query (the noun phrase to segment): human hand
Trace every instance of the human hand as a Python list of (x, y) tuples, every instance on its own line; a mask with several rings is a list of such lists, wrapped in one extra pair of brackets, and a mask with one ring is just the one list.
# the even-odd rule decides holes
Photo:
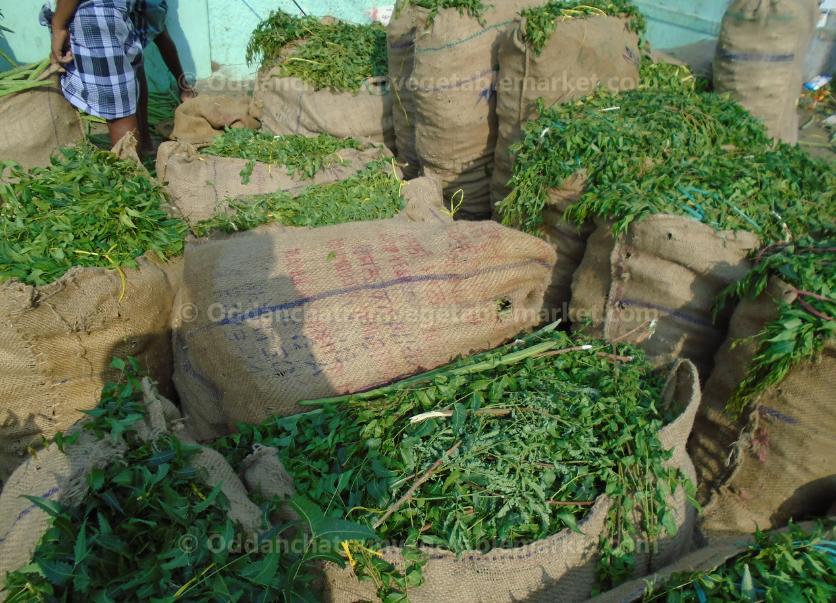
[(73, 61), (73, 55), (69, 48), (70, 36), (69, 31), (66, 27), (62, 28), (57, 28), (53, 27), (52, 34), (52, 46), (50, 58), (53, 64), (61, 65), (65, 65)]

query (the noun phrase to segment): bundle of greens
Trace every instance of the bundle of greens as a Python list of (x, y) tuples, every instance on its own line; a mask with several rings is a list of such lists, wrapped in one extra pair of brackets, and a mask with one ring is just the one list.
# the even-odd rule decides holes
[(756, 542), (744, 552), (711, 571), (675, 574), (669, 577), (661, 587), (648, 587), (642, 602), (692, 603), (715, 602), (822, 602), (836, 600), (836, 532), (832, 525), (826, 528), (820, 524), (809, 532), (792, 523), (786, 532), (756, 534)]
[(249, 160), (250, 174), (255, 162), (284, 166), (291, 175), (308, 179), (312, 178), (323, 169), (342, 163), (338, 151), (346, 149), (363, 149), (363, 144), (351, 138), (341, 139), (328, 134), (322, 134), (312, 137), (299, 135), (277, 136), (264, 132), (241, 128), (228, 130), (214, 139), (210, 145), (200, 151), (205, 154), (222, 157), (240, 158)]
[(717, 302), (717, 310), (722, 309), (729, 300), (748, 296), (757, 297), (765, 291), (771, 276), (776, 276), (794, 288), (797, 297), (794, 303), (781, 302), (778, 319), (769, 324), (758, 336), (759, 347), (746, 376), (727, 403), (727, 410), (736, 415), (742, 414), (763, 392), (782, 381), (794, 366), (813, 359), (836, 334), (836, 233), (831, 229), (828, 239), (817, 241), (807, 236), (791, 243), (778, 244), (765, 248), (755, 259), (755, 267), (746, 277), (723, 292)]
[(512, 547), (548, 537), (566, 528), (575, 529), (598, 497), (604, 493), (614, 499), (602, 545), (601, 583), (608, 584), (629, 575), (638, 538), (656, 539), (665, 531), (676, 533), (676, 525), (666, 497), (681, 486), (691, 492), (691, 483), (676, 470), (664, 467), (671, 454), (659, 443), (658, 432), (669, 417), (660, 405), (664, 376), (652, 371), (640, 351), (630, 346), (573, 338), (551, 326), (512, 344), (370, 392), (306, 404), (321, 407), (304, 415), (273, 419), (260, 426), (239, 425), (240, 432), (215, 444), (234, 466), (254, 443), (276, 446), (297, 487), (331, 514), (374, 526), (383, 540), (406, 544), (408, 567), (403, 576), (363, 546), (352, 550), (356, 574), (374, 579), (382, 599), (421, 583), (422, 556), (416, 544), (442, 548), (456, 552)]
[[(311, 519), (307, 526), (311, 538), (284, 546), (276, 540), (282, 532), (268, 531), (246, 545), (253, 536), (245, 533), (228, 517), (229, 503), (218, 486), (209, 489), (189, 462), (200, 449), (167, 433), (147, 442), (135, 429), (146, 413), (137, 363), (114, 360), (114, 367), (124, 370), (120, 382), (105, 385), (99, 406), (90, 412), (83, 429), (99, 438), (124, 443), (127, 451), (115, 462), (92, 471), (88, 478), (90, 491), (78, 508), (66, 508), (51, 499), (27, 497), (50, 516), (52, 524), (36, 548), (30, 564), (5, 576), (6, 603), (41, 601), (220, 601), (316, 601), (311, 588), (316, 560), (323, 557), (341, 564), (344, 560), (335, 552), (339, 541), (349, 538), (373, 538), (373, 531), (358, 525), (328, 521), (313, 505), (301, 498), (291, 501), (301, 516)], [(279, 501), (267, 501), (262, 505), (266, 517), (277, 508)], [(71, 444), (78, 434), (57, 437), (62, 447)]]
[(0, 72), (0, 98), (35, 88), (52, 84), (52, 81), (44, 75), (51, 64), (48, 58), (38, 63), (22, 65), (17, 65), (4, 53), (0, 52), (0, 57), (9, 62), (13, 67), (6, 71)]
[(477, 19), (482, 19), (489, 6), (485, 4), (482, 0), (406, 0), (406, 3), (425, 8), (430, 10), (428, 23), (432, 23), (440, 10), (451, 8), (457, 9), (461, 15), (467, 14)]
[(193, 230), (197, 236), (207, 236), (211, 231), (235, 232), (248, 230), (264, 224), (275, 222), (289, 226), (311, 227), (389, 218), (394, 216), (403, 208), (404, 202), (401, 193), (402, 182), (385, 159), (370, 163), (362, 172), (342, 181), (310, 186), (295, 197), (289, 193), (282, 191), (271, 194), (254, 196), (231, 201), (229, 210), (194, 225)]
[(336, 91), (358, 91), (370, 77), (385, 76), (388, 72), (388, 65), (385, 28), (381, 24), (359, 25), (340, 22), (324, 22), (314, 17), (296, 17), (277, 10), (259, 24), (253, 33), (246, 50), (248, 64), (258, 60), (262, 68), (269, 68), (275, 65), (280, 65), (280, 75), (284, 77), (296, 77), (312, 85), (317, 89), (330, 89)]
[(785, 240), (788, 235), (821, 232), (832, 220), (836, 190), (836, 174), (825, 164), (812, 159), (800, 149), (770, 140), (762, 124), (729, 98), (692, 92), (677, 79), (657, 78), (656, 82), (669, 82), (661, 88), (645, 88), (617, 94), (602, 91), (581, 101), (552, 107), (539, 106), (539, 118), (526, 124), (523, 142), (516, 146), (512, 194), (499, 204), (503, 222), (537, 234), (550, 188), (559, 188), (568, 177), (583, 169), (589, 176), (581, 199), (567, 209), (566, 218), (580, 223), (598, 216), (613, 221), (617, 232), (650, 214), (669, 213), (691, 217), (720, 230), (748, 230), (756, 233), (767, 243)]
[(181, 220), (172, 218), (163, 209), (168, 200), (161, 186), (153, 181), (141, 166), (86, 144), (62, 150), (49, 167), (25, 170), (13, 163), (0, 164), (0, 232), (0, 282), (13, 278), (35, 286), (45, 285), (58, 279), (74, 266), (119, 268), (136, 266), (136, 258), (150, 251), (163, 258), (179, 255), (182, 251), (187, 227)]
[(640, 47), (644, 46), (643, 37), (646, 27), (646, 22), (644, 17), (630, 0), (551, 0), (541, 5), (524, 10), (521, 14), (526, 19), (524, 35), (526, 41), (536, 54), (540, 54), (555, 31), (558, 23), (576, 19), (580, 19), (596, 16), (618, 16), (627, 19), (629, 29), (640, 36)]

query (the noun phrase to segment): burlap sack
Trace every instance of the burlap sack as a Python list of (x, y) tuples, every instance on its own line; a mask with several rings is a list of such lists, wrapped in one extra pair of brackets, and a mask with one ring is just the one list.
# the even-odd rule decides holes
[(416, 30), (414, 67), (409, 85), (414, 92), (416, 112), (415, 121), (416, 150), (425, 175), (438, 177), (443, 182), (446, 202), (456, 205), (463, 202), (456, 216), (468, 219), (480, 219), (491, 217), (490, 187), (497, 133), (495, 85), (499, 60), (499, 37), (514, 24), (514, 19), (521, 10), (539, 4), (539, 0), (505, 0), (488, 7), (481, 21), (454, 8), (440, 10), (431, 23)]
[(239, 128), (258, 129), (260, 124), (258, 120), (249, 113), (250, 101), (246, 97), (212, 96), (207, 95), (189, 99), (177, 107), (175, 112), (174, 127), (171, 137), (174, 140), (195, 145), (207, 144), (227, 129), (232, 128)]
[[(445, 550), (429, 548), (422, 550), (429, 558), (424, 570), (424, 585), (409, 591), (409, 600), (414, 603), (435, 603), (439, 601), (478, 601), (482, 603), (508, 603), (519, 601), (550, 603), (572, 603), (586, 600), (592, 593), (596, 583), (595, 575), (598, 558), (599, 538), (604, 530), (610, 502), (606, 496), (600, 496), (580, 525), (580, 534), (567, 529), (544, 540), (512, 549), (497, 549), (487, 552), (468, 551), (459, 556)], [(693, 467), (684, 447), (699, 405), (700, 393), (696, 369), (689, 361), (676, 363), (666, 387), (665, 400), (681, 411), (679, 417), (660, 431), (659, 437), (665, 447), (674, 451), (669, 463), (680, 468), (689, 478), (693, 478)], [(680, 489), (670, 501), (679, 530), (676, 536), (662, 538), (653, 548), (638, 542), (639, 549), (647, 551), (637, 555), (637, 573), (665, 566), (689, 550), (693, 531), (695, 512)], [(368, 582), (359, 582), (350, 570), (327, 564), (325, 568), (325, 592), (322, 600), (332, 603), (357, 603), (376, 599), (374, 585)], [(404, 566), (400, 548), (389, 547), (382, 550), (383, 558), (399, 567)]]
[(83, 416), (80, 411), (96, 407), (103, 384), (119, 374), (109, 367), (112, 357), (136, 357), (145, 371), (161, 383), (164, 391), (171, 389), (170, 312), (180, 276), (178, 260), (165, 266), (146, 258), (140, 258), (138, 270), (124, 270), (124, 292), (119, 271), (101, 268), (74, 268), (56, 282), (37, 288), (14, 281), (0, 285), (0, 401), (0, 479), (4, 479), (23, 461), (28, 449), (68, 428)]
[(387, 77), (369, 78), (358, 92), (336, 92), (327, 89), (319, 90), (298, 78), (281, 77), (279, 73), (280, 67), (259, 74), (250, 111), (261, 118), (263, 129), (276, 135), (300, 134), (304, 135), (329, 134), (341, 138), (367, 139), (384, 144), (391, 149), (395, 149), (395, 136), (392, 112), (393, 97)]
[(777, 306), (781, 299), (792, 304), (797, 296), (793, 289), (778, 279), (772, 279), (767, 290), (759, 298), (741, 300), (732, 318), (728, 338), (715, 357), (715, 368), (706, 385), (704, 400), (690, 444), (691, 451), (697, 462), (701, 498), (708, 501), (702, 521), (704, 530), (746, 532), (785, 525), (789, 519), (826, 511), (836, 496), (836, 475), (833, 470), (836, 447), (833, 436), (836, 431), (836, 344), (830, 341), (820, 360), (795, 367), (783, 381), (763, 394), (747, 415), (736, 421), (724, 412), (726, 402), (746, 374), (758, 346), (755, 338), (766, 325), (777, 318)]
[(415, 36), (417, 31), (425, 26), (429, 11), (420, 7), (408, 6), (408, 0), (399, 0), (396, 4), (392, 18), (387, 28), (387, 40), (389, 76), (393, 97), (393, 124), (396, 140), (397, 156), (407, 179), (416, 178), (420, 171), (420, 163), (415, 146), (415, 105), (414, 92), (409, 84), (415, 62)]
[[(28, 563), (41, 539), (51, 524), (50, 516), (23, 496), (29, 495), (44, 498), (58, 503), (67, 508), (73, 508), (81, 504), (89, 492), (88, 477), (91, 471), (120, 461), (126, 450), (124, 442), (113, 443), (109, 436), (99, 439), (76, 423), (67, 434), (81, 433), (75, 444), (67, 444), (63, 453), (53, 444), (29, 459), (15, 471), (0, 495), (0, 585), (8, 572), (16, 570)], [(248, 497), (243, 485), (221, 455), (215, 451), (204, 448), (192, 458), (191, 465), (198, 470), (198, 477), (211, 487), (218, 485), (229, 502), (229, 517), (242, 528), (248, 531), (258, 530), (261, 526), (261, 511)], [(142, 439), (151, 442), (170, 432), (187, 443), (192, 441), (188, 433), (182, 431), (180, 414), (172, 403), (158, 394), (148, 378), (143, 381), (147, 417), (135, 428)], [(0, 600), (5, 596), (0, 591)]]
[(48, 166), (53, 153), (61, 147), (73, 145), (84, 137), (79, 112), (67, 101), (57, 84), (41, 87), (0, 98), (0, 161), (14, 161), (26, 168)]
[[(684, 357), (694, 361), (703, 376), (709, 374), (714, 354), (725, 337), (725, 321), (721, 318), (716, 325), (712, 319), (712, 309), (716, 298), (725, 287), (746, 275), (750, 268), (746, 255), (758, 246), (758, 237), (745, 231), (719, 232), (693, 219), (673, 215), (657, 214), (643, 219), (614, 239), (611, 224), (600, 224), (589, 238), (586, 253), (573, 279), (570, 315), (574, 323), (591, 322), (583, 327), (589, 332), (610, 340), (638, 343), (652, 357)], [(647, 338), (649, 328), (653, 334)]]
[(796, 108), (803, 80), (806, 55), (812, 40), (819, 13), (817, 0), (733, 0), (723, 19), (714, 67), (714, 89), (720, 93), (728, 93), (755, 116), (763, 121), (771, 135), (792, 144), (797, 143), (799, 126)]
[[(589, 600), (589, 603), (640, 603), (649, 584), (662, 586), (667, 583), (673, 574), (711, 571), (721, 566), (741, 553), (745, 552), (749, 546), (755, 543), (755, 539), (752, 535), (740, 534), (722, 536), (711, 540), (709, 545), (695, 551), (660, 570), (656, 571), (652, 574), (626, 583)], [(813, 529), (814, 523), (800, 523), (801, 528), (805, 530)]]
[(202, 439), (228, 433), (236, 421), (258, 423), (273, 415), (288, 415), (299, 411), (298, 401), (364, 390), (407, 375), (444, 364), (458, 355), (491, 348), (539, 321), (543, 295), (555, 253), (542, 241), (491, 222), (455, 224), (436, 207), (410, 207), (394, 219), (308, 229), (289, 229), (269, 225), (225, 240), (201, 241), (187, 245), (184, 284), (175, 306), (175, 382), (185, 409)]
[(628, 30), (626, 22), (617, 17), (596, 16), (588, 18), (558, 22), (553, 34), (539, 55), (533, 51), (525, 40), (527, 20), (521, 18), (502, 39), (499, 54), (499, 78), (497, 97), (498, 134), (491, 191), (494, 205), (511, 193), (507, 184), (513, 174), (513, 161), (510, 148), (520, 140), (523, 124), (536, 117), (537, 100), (541, 98), (548, 105), (570, 102), (586, 96), (601, 88), (614, 92), (630, 90), (638, 87), (640, 57), (637, 35)]
[(385, 148), (371, 146), (363, 150), (343, 149), (336, 154), (345, 162), (325, 168), (310, 179), (291, 176), (285, 167), (255, 162), (246, 184), (241, 174), (248, 166), (248, 161), (243, 159), (209, 156), (200, 154), (197, 148), (186, 143), (166, 142), (160, 146), (156, 160), (157, 177), (164, 184), (181, 216), (188, 222), (193, 224), (226, 210), (231, 199), (247, 196), (273, 193), (283, 191), (295, 194), (312, 185), (330, 183), (346, 179), (362, 170), (372, 161), (390, 155)]

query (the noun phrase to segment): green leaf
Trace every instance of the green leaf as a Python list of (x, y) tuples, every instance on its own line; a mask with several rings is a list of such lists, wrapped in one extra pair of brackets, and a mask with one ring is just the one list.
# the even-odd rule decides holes
[(61, 504), (55, 501), (46, 498), (28, 495), (23, 495), (23, 498), (25, 498), (53, 518), (60, 516), (64, 511), (64, 510)]

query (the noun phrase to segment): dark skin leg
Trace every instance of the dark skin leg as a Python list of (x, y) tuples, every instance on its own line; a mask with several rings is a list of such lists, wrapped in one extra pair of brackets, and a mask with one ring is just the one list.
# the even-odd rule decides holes
[(140, 66), (136, 72), (140, 91), (136, 116), (139, 132), (138, 138), (140, 149), (143, 154), (148, 154), (153, 152), (153, 144), (151, 136), (148, 115), (148, 98), (149, 92), (144, 66)]
[(185, 76), (176, 46), (174, 42), (166, 30), (163, 30), (154, 40), (162, 58), (177, 83), (180, 93), (181, 102), (188, 98), (192, 98), (196, 95), (194, 90), (188, 82)]
[(108, 127), (112, 145), (114, 145), (120, 140), (130, 131), (138, 140), (139, 134), (139, 126), (136, 114), (126, 117), (114, 120), (108, 121)]

